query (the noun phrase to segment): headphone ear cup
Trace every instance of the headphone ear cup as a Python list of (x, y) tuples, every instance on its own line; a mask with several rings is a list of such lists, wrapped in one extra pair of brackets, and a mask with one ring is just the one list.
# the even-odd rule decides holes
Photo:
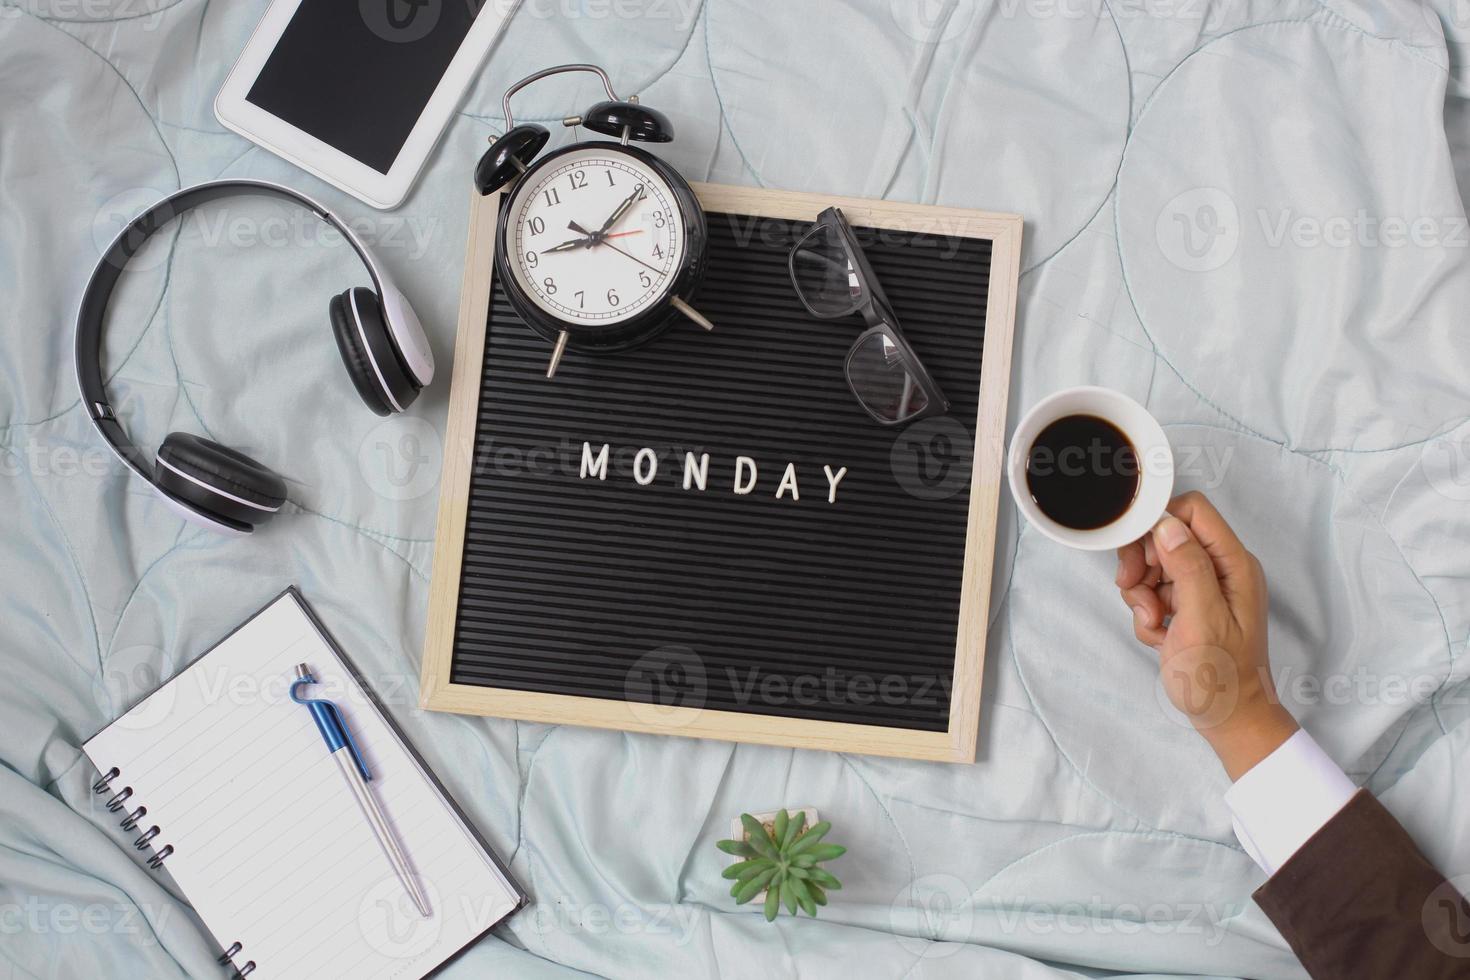
[(269, 519), (285, 502), (287, 490), (285, 483), (277, 474), (251, 458), (211, 440), (184, 433), (170, 433), (157, 452), (154, 482), (166, 495), (189, 508), (232, 529), (247, 531)]
[(335, 338), (349, 375), (361, 398), (376, 415), (385, 416), (406, 409), (416, 398), (420, 389), (401, 357), (389, 333), (378, 296), (367, 287), (354, 287), (334, 297), (328, 308)]

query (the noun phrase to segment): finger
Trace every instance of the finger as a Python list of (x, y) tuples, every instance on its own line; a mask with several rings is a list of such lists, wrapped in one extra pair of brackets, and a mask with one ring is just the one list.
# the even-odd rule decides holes
[(1168, 580), (1173, 583), (1172, 595), (1175, 614), (1209, 616), (1226, 605), (1214, 564), (1206, 550), (1183, 521), (1173, 515), (1166, 515), (1153, 529), (1155, 547)]
[(1134, 632), (1137, 639), (1148, 646), (1156, 647), (1164, 641), (1166, 632), (1163, 626), (1165, 610), (1159, 598), (1153, 589), (1140, 585), (1121, 591), (1122, 597), (1132, 610)]
[(1141, 583), (1155, 589), (1161, 582), (1163, 578), (1163, 570), (1161, 566), (1157, 565), (1150, 565), (1147, 569)]
[(1149, 566), (1156, 566), (1159, 564), (1151, 534), (1143, 537), (1143, 547), (1146, 561)]
[(1172, 583), (1162, 583), (1155, 587), (1155, 592), (1159, 598), (1161, 606), (1164, 608), (1166, 615), (1173, 615), (1176, 610), (1174, 592), (1174, 588)]
[(1127, 589), (1143, 581), (1148, 569), (1144, 556), (1143, 547), (1139, 540), (1120, 547), (1117, 552), (1119, 560), (1114, 583), (1121, 589)]
[(1229, 524), (1209, 500), (1200, 492), (1189, 492), (1173, 499), (1168, 506), (1167, 511), (1188, 526), (1191, 533), (1209, 556), (1215, 567), (1225, 593), (1250, 591), (1255, 583), (1251, 555)]

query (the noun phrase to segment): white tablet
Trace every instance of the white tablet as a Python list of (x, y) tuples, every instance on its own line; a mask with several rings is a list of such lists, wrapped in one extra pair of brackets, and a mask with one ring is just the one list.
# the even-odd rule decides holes
[(273, 0), (215, 100), (215, 114), (223, 125), (375, 207), (388, 210), (404, 199), (514, 5), (514, 0)]

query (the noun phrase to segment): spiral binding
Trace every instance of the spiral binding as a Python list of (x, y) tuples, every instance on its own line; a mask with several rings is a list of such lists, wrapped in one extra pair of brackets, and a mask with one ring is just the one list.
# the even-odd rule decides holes
[[(139, 828), (141, 819), (147, 815), (147, 806), (139, 805), (127, 813), (127, 804), (135, 792), (131, 786), (123, 785), (119, 790), (112, 792), (112, 782), (122, 776), (118, 767), (110, 767), (93, 785), (93, 792), (98, 795), (113, 793), (104, 803), (109, 812), (116, 813), (123, 812), (124, 816), (120, 823), (121, 828), (128, 833)], [(165, 844), (160, 848), (156, 848), (146, 862), (149, 868), (156, 871), (162, 868), (166, 859), (174, 852), (173, 845)], [(134, 842), (134, 847), (141, 851), (149, 849), (161, 832), (161, 827), (152, 824)], [(246, 965), (253, 970), (253, 962)], [(242, 977), (247, 971), (238, 971)]]
[[(220, 965), (233, 964), (234, 958), (240, 954), (243, 949), (242, 944), (236, 941), (216, 959)], [(236, 978), (244, 978), (255, 970), (257, 964), (251, 959), (242, 966), (236, 966), (235, 973)]]

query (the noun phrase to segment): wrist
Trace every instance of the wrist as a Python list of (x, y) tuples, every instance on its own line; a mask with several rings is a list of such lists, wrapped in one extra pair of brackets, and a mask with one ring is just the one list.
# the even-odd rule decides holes
[(1300, 727), (1288, 710), (1277, 701), (1261, 696), (1238, 706), (1229, 719), (1201, 733), (1214, 751), (1232, 782), (1237, 780), (1291, 737)]

